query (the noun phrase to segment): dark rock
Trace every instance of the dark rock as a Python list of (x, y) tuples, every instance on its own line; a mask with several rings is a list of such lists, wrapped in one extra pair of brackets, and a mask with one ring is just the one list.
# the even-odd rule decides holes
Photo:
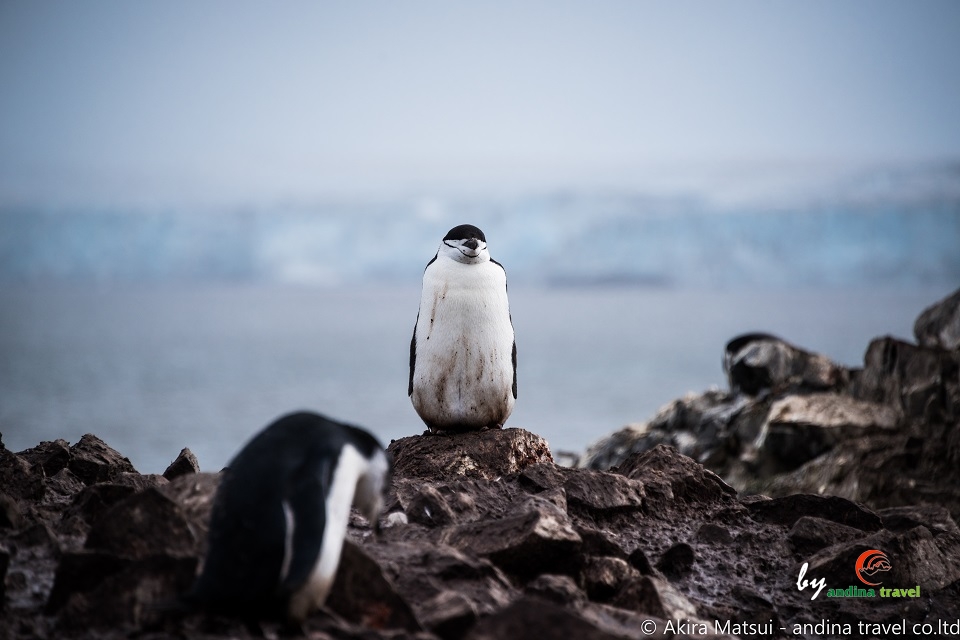
[(119, 557), (136, 559), (154, 555), (187, 556), (197, 554), (198, 541), (177, 504), (156, 489), (149, 489), (121, 501), (102, 514), (93, 525), (87, 538), (86, 548), (113, 553)]
[(424, 604), (422, 608), (424, 612), (423, 625), (433, 633), (445, 640), (460, 638), (474, 625), (478, 616), (475, 606), (468, 598), (452, 590), (446, 590), (439, 593)]
[(550, 501), (537, 496), (532, 496), (510, 514), (499, 519), (468, 523), (454, 527), (445, 533), (442, 541), (455, 547), (487, 557), (495, 564), (509, 573), (528, 579), (545, 572), (558, 573), (570, 573), (575, 569), (574, 558), (581, 544), (581, 540), (566, 513)]
[[(867, 348), (862, 369), (845, 370), (822, 356), (807, 352), (768, 334), (750, 334), (736, 338), (727, 345), (725, 364), (732, 385), (729, 394), (716, 390), (688, 395), (667, 405), (645, 424), (631, 425), (591, 446), (578, 464), (590, 468), (624, 467), (629, 456), (666, 444), (704, 464), (740, 492), (778, 497), (799, 493), (839, 496), (877, 508), (930, 504), (944, 506), (956, 520), (960, 515), (960, 382), (960, 349), (944, 348), (954, 344), (936, 336), (951, 334), (957, 317), (959, 291), (917, 320), (919, 346), (889, 337), (875, 339)], [(665, 508), (673, 494), (666, 485), (644, 480), (646, 511)]]
[(622, 640), (621, 636), (602, 631), (596, 626), (588, 622), (574, 612), (548, 601), (524, 596), (509, 606), (482, 620), (465, 636), (469, 640), (501, 640), (507, 638), (524, 638), (534, 635), (541, 640), (567, 638), (577, 638), (581, 640)]
[(44, 492), (43, 474), (35, 471), (30, 463), (5, 448), (0, 441), (0, 488), (14, 499), (33, 500), (41, 498)]
[(58, 628), (67, 631), (85, 631), (91, 629), (114, 629), (149, 628), (158, 624), (164, 616), (164, 606), (172, 602), (191, 585), (195, 574), (197, 562), (195, 558), (157, 555), (137, 559), (121, 565), (117, 571), (108, 573), (92, 589), (71, 593), (58, 615)]
[(24, 521), (17, 503), (14, 499), (0, 491), (0, 529), (18, 529), (23, 526)]
[(526, 585), (526, 593), (543, 598), (564, 606), (578, 606), (584, 604), (587, 600), (587, 596), (570, 576), (554, 574), (542, 574)]
[(695, 606), (666, 580), (662, 578), (653, 576), (643, 576), (626, 583), (612, 603), (621, 608), (660, 618), (677, 620), (697, 618), (697, 611)]
[(914, 333), (920, 346), (954, 350), (960, 349), (960, 288), (947, 297), (924, 310), (917, 319), (914, 326)]
[[(454, 524), (461, 524), (484, 518), (502, 517), (516, 500), (526, 496), (512, 483), (496, 482), (474, 479), (457, 479), (450, 482), (429, 482), (397, 478), (393, 484), (395, 492), (395, 501), (387, 500), (387, 512), (402, 509), (410, 522), (433, 528)], [(430, 517), (425, 511), (430, 510)]]
[(485, 559), (440, 543), (397, 542), (383, 543), (364, 545), (364, 550), (370, 554), (382, 568), (384, 575), (413, 608), (418, 620), (423, 621), (429, 620), (437, 614), (427, 608), (427, 604), (444, 591), (452, 590), (467, 599), (479, 616), (487, 616), (505, 606), (515, 598), (517, 593), (502, 571)]
[(112, 480), (122, 473), (127, 472), (137, 472), (129, 460), (95, 436), (91, 434), (83, 435), (79, 442), (70, 449), (69, 469), (87, 485)]
[(606, 512), (638, 510), (643, 507), (644, 488), (642, 483), (618, 474), (600, 471), (584, 470), (580, 473), (569, 473), (563, 485), (570, 506), (594, 514), (602, 514)]
[(652, 508), (672, 508), (675, 503), (692, 504), (730, 500), (737, 492), (712, 472), (689, 458), (680, 454), (675, 449), (661, 445), (642, 454), (634, 454), (614, 470), (618, 473), (641, 482), (647, 495), (646, 501), (652, 504)]
[(54, 583), (48, 599), (46, 609), (48, 613), (56, 613), (65, 605), (71, 594), (90, 592), (107, 577), (117, 572), (129, 563), (112, 554), (93, 551), (69, 552), (63, 555), (57, 567)]
[(627, 559), (627, 554), (619, 545), (606, 534), (598, 530), (586, 527), (576, 527), (576, 530), (582, 541), (581, 548), (581, 553), (585, 556), (604, 556), (623, 559)]
[(620, 464), (631, 455), (637, 453), (642, 453), (660, 444), (672, 446), (676, 444), (673, 435), (669, 433), (650, 429), (647, 423), (627, 425), (621, 429), (605, 436), (589, 446), (582, 456), (578, 458), (576, 466), (580, 468), (600, 470), (607, 470)]
[(798, 494), (780, 498), (752, 501), (746, 504), (752, 518), (759, 522), (773, 523), (792, 527), (803, 516), (813, 516), (865, 531), (877, 531), (883, 526), (879, 516), (860, 505), (839, 497), (827, 497), (805, 494)]
[(607, 602), (619, 591), (624, 583), (631, 579), (638, 578), (641, 574), (625, 560), (619, 558), (600, 556), (586, 556), (581, 569), (581, 582), (586, 593), (590, 600), (600, 602)]
[(199, 473), (200, 470), (198, 461), (196, 457), (188, 448), (184, 448), (177, 457), (167, 468), (162, 474), (165, 479), (172, 480), (182, 475)]
[(694, 550), (688, 543), (679, 543), (670, 547), (661, 557), (656, 566), (663, 574), (671, 578), (680, 578), (690, 572), (696, 559), (696, 555)]
[(9, 551), (9, 564), (5, 590), (7, 603), (13, 609), (26, 609), (38, 607), (46, 600), (52, 586), (57, 565), (64, 551), (70, 547), (72, 541), (55, 533), (49, 523), (43, 520), (27, 519), (26, 526), (18, 531), (9, 533), (0, 539), (0, 545)]
[(672, 446), (685, 455), (703, 462), (723, 462), (736, 448), (737, 434), (731, 431), (728, 426), (750, 401), (746, 400), (740, 401), (723, 392), (709, 391), (702, 394), (689, 394), (666, 405), (647, 424), (629, 425), (591, 445), (579, 461), (578, 466), (591, 469), (605, 470), (619, 465), (631, 455), (645, 452), (661, 445)]
[(836, 523), (822, 518), (807, 516), (803, 516), (796, 521), (787, 536), (797, 553), (805, 557), (809, 556), (826, 547), (836, 544), (847, 542), (865, 537), (865, 532), (860, 529)]
[(72, 503), (85, 486), (83, 482), (66, 467), (54, 475), (43, 480), (44, 487), (42, 505), (46, 507), (51, 507), (59, 510), (65, 508)]
[(895, 507), (879, 510), (878, 514), (881, 518), (884, 528), (896, 532), (904, 532), (921, 525), (926, 527), (935, 535), (942, 533), (949, 533), (956, 534), (960, 532), (957, 525), (946, 508), (934, 505), (913, 506)]
[(420, 631), (420, 626), (411, 608), (385, 577), (381, 567), (357, 545), (347, 539), (344, 546), (335, 582), (326, 605), (348, 621), (373, 629), (403, 629), (409, 631)]
[(158, 488), (166, 486), (169, 482), (165, 477), (159, 474), (141, 474), (134, 472), (123, 472), (110, 481), (113, 483), (122, 486), (126, 486), (131, 488), (137, 493), (150, 488)]
[(956, 516), (960, 513), (960, 471), (945, 459), (944, 451), (949, 449), (941, 437), (917, 438), (904, 434), (890, 437), (879, 436), (850, 441), (793, 471), (752, 485), (752, 489), (773, 496), (783, 496), (800, 492), (839, 496), (860, 503), (873, 505), (879, 508), (924, 503), (941, 504)]
[(196, 551), (201, 557), (206, 553), (207, 536), (213, 501), (221, 479), (220, 473), (200, 473), (183, 475), (157, 489), (177, 505), (180, 515), (184, 518), (193, 538), (197, 543)]
[(449, 525), (454, 521), (454, 515), (452, 510), (436, 487), (432, 485), (424, 485), (417, 483), (413, 490), (413, 495), (405, 500), (401, 498), (401, 503), (409, 521), (432, 527)]
[(733, 542), (733, 538), (729, 530), (723, 526), (712, 523), (704, 523), (697, 531), (696, 538), (699, 543), (711, 545), (725, 545)]
[(32, 466), (41, 468), (45, 476), (52, 476), (68, 466), (71, 456), (70, 444), (65, 440), (59, 439), (54, 441), (45, 441), (34, 447), (18, 453), (19, 456)]
[(47, 550), (54, 557), (58, 557), (61, 552), (60, 544), (58, 538), (46, 523), (41, 522), (32, 525), (22, 530), (10, 537), (10, 540), (15, 543), (18, 548), (27, 547), (41, 547)]
[(769, 468), (766, 473), (793, 469), (833, 448), (840, 442), (876, 433), (882, 430), (893, 430), (898, 426), (899, 416), (895, 410), (885, 405), (866, 402), (838, 394), (815, 393), (804, 395), (789, 395), (773, 402), (756, 444), (759, 455), (767, 459)]
[(627, 559), (631, 566), (635, 568), (643, 575), (650, 575), (654, 572), (653, 567), (643, 550), (640, 547), (631, 552)]
[(518, 473), (528, 466), (543, 462), (553, 462), (547, 442), (539, 436), (518, 428), (508, 428), (465, 433), (453, 435), (431, 435), (406, 437), (391, 442), (388, 449), (393, 461), (395, 474), (399, 477), (450, 481), (459, 477), (491, 479)]
[(960, 382), (958, 375), (960, 368), (960, 351), (948, 351), (920, 347), (889, 337), (874, 339), (868, 347), (863, 368), (851, 385), (851, 394), (856, 398), (888, 405), (907, 418), (913, 418), (929, 423), (956, 419), (960, 410), (960, 398), (957, 387)]
[(823, 356), (803, 350), (777, 337), (767, 334), (748, 334), (732, 339), (725, 347), (724, 370), (728, 377), (729, 385), (732, 393), (742, 392), (754, 396), (764, 391), (792, 389), (797, 390), (826, 390), (839, 388), (846, 382), (846, 373), (844, 369)]
[(100, 483), (87, 486), (78, 493), (68, 512), (71, 515), (76, 515), (88, 524), (92, 524), (95, 520), (111, 506), (135, 493), (134, 487), (110, 483)]
[(6, 595), (6, 579), (8, 570), (10, 563), (10, 552), (5, 548), (0, 545), (0, 610), (5, 609)]
[(536, 492), (562, 487), (568, 476), (568, 471), (564, 468), (552, 463), (541, 463), (526, 467), (520, 474), (518, 480), (521, 485), (530, 489)]

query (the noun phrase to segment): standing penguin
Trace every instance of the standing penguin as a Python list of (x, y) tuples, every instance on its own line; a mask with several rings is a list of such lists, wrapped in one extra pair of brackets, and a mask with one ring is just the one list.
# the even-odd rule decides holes
[(328, 420), (317, 414), (302, 412), (281, 417), (258, 434), (240, 451), (225, 470), (214, 500), (208, 537), (208, 549), (202, 572), (185, 600), (204, 609), (246, 617), (283, 617), (298, 623), (323, 604), (329, 592), (337, 570), (351, 507), (356, 506), (376, 529), (389, 472), (388, 459), (380, 443), (367, 431)]
[(506, 275), (503, 266), (491, 259), (483, 232), (473, 225), (459, 225), (450, 230), (443, 239), (435, 256), (425, 267), (419, 311), (411, 343), (408, 393), (418, 414), (432, 431), (466, 431), (501, 427), (512, 412), (517, 395), (515, 336), (508, 304)]

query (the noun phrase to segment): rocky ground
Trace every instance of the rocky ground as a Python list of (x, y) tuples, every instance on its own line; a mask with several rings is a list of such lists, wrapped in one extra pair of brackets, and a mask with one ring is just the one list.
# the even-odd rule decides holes
[(924, 504), (946, 507), (955, 519), (960, 515), (960, 290), (921, 313), (915, 324), (916, 344), (890, 337), (877, 338), (867, 346), (863, 367), (850, 370), (771, 335), (753, 334), (731, 340), (724, 353), (729, 389), (692, 394), (668, 404), (648, 422), (629, 426), (595, 443), (579, 461), (581, 467), (604, 470), (622, 463), (630, 455), (665, 443), (701, 462), (741, 492), (783, 496), (799, 492), (839, 496), (878, 508)]
[[(337, 583), (326, 609), (307, 620), (305, 634), (318, 638), (485, 638), (792, 637), (890, 637), (910, 634), (913, 624), (930, 625), (927, 637), (955, 637), (960, 630), (960, 532), (954, 520), (958, 510), (958, 346), (960, 317), (958, 295), (939, 310), (942, 321), (912, 345), (886, 338), (871, 344), (863, 370), (850, 371), (770, 337), (753, 337), (727, 348), (732, 392), (714, 392), (677, 401), (650, 424), (613, 436), (583, 461), (605, 469), (558, 467), (544, 439), (518, 428), (449, 436), (411, 436), (389, 444), (396, 469), (379, 539), (361, 518), (353, 517)], [(60, 440), (14, 454), (0, 445), (0, 638), (180, 638), (273, 637), (285, 631), (274, 623), (252, 624), (178, 611), (175, 596), (188, 588), (203, 556), (207, 518), (218, 475), (198, 472), (197, 462), (186, 449), (163, 475), (138, 475), (126, 458), (90, 434), (73, 445)], [(831, 589), (866, 588), (854, 571), (858, 557), (875, 548), (887, 554), (887, 570), (877, 575), (884, 588), (911, 589), (907, 594), (854, 598), (829, 596)]]

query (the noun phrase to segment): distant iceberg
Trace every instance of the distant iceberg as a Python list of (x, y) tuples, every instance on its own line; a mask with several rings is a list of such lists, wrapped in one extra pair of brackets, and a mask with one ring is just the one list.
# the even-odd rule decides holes
[(519, 197), (415, 198), (206, 212), (182, 209), (160, 211), (50, 210), (10, 207), (0, 210), (0, 280), (1, 284), (244, 282), (317, 285), (415, 283), (448, 227), (468, 221), (485, 229), (493, 256), (505, 265), (510, 281), (550, 286), (636, 286), (679, 287), (919, 285), (960, 282), (960, 168), (949, 166), (903, 173), (877, 172), (798, 198), (739, 203), (717, 202), (694, 193), (669, 196), (627, 192), (551, 193)]

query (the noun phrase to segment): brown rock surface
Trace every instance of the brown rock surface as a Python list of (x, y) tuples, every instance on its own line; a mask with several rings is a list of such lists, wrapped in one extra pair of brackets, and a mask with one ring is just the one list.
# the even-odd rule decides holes
[[(578, 464), (589, 469), (606, 469), (624, 465), (630, 456), (666, 443), (707, 466), (740, 492), (780, 497), (800, 493), (838, 496), (878, 509), (912, 506), (934, 506), (948, 509), (954, 519), (960, 518), (960, 349), (956, 338), (960, 296), (960, 290), (922, 312), (914, 326), (919, 345), (891, 337), (876, 338), (866, 348), (862, 367), (847, 369), (768, 334), (746, 334), (728, 342), (723, 363), (731, 385), (728, 391), (714, 389), (670, 402), (646, 423), (629, 425), (591, 445)], [(648, 502), (656, 492), (647, 486)]]
[[(405, 437), (390, 444), (396, 467), (379, 538), (360, 517), (351, 518), (341, 569), (326, 609), (310, 617), (303, 627), (307, 637), (385, 639), (722, 637), (713, 621), (758, 625), (770, 632), (740, 634), (813, 638), (816, 623), (953, 623), (960, 603), (960, 353), (925, 343), (918, 346), (885, 337), (870, 344), (861, 370), (840, 370), (821, 358), (764, 336), (762, 346), (739, 343), (728, 354), (733, 377), (751, 394), (714, 391), (673, 402), (652, 425), (633, 429), (602, 455), (608, 469), (574, 469), (557, 466), (544, 439), (520, 429)], [(285, 629), (267, 620), (257, 628), (235, 620), (191, 612), (176, 604), (202, 561), (210, 507), (220, 476), (187, 470), (164, 477), (137, 474), (123, 456), (90, 434), (77, 443), (47, 442), (17, 454), (0, 445), (0, 639), (240, 638), (277, 637)], [(826, 594), (857, 584), (856, 559), (871, 549), (887, 554), (881, 578), (884, 588), (920, 589), (920, 597), (840, 598)], [(772, 453), (777, 465), (764, 465), (765, 448), (798, 440), (756, 440), (772, 427), (819, 439), (803, 461)], [(808, 580), (824, 579), (827, 588), (813, 599), (815, 589), (798, 585), (801, 569)], [(738, 493), (733, 487), (774, 494), (773, 498)], [(923, 335), (950, 335), (947, 330), (923, 328)]]
[[(379, 539), (360, 518), (352, 518), (340, 572), (326, 610), (308, 618), (304, 632), (320, 638), (417, 638), (560, 637), (643, 638), (647, 624), (657, 624), (657, 636), (716, 637), (713, 620), (777, 624), (791, 631), (798, 624), (820, 622), (828, 609), (831, 622), (906, 619), (922, 623), (960, 606), (960, 533), (948, 510), (934, 507), (897, 507), (879, 513), (839, 497), (799, 495), (773, 499), (740, 496), (705, 467), (663, 445), (629, 458), (614, 473), (557, 467), (545, 456), (520, 455), (536, 437), (516, 429), (488, 431), (466, 444), (456, 436), (426, 436), (404, 439), (403, 447), (421, 457), (398, 467), (388, 505), (407, 519), (385, 515)], [(56, 476), (71, 474), (68, 463), (53, 477), (40, 477), (40, 491), (9, 498), (23, 515), (17, 526), (0, 529), (0, 567), (6, 575), (2, 638), (251, 637), (281, 633), (280, 623), (263, 622), (259, 631), (237, 621), (177, 610), (176, 597), (190, 586), (200, 560), (217, 474), (185, 474), (168, 483), (148, 477), (92, 483), (64, 482)], [(810, 599), (811, 591), (797, 589), (799, 566), (808, 562), (807, 576), (827, 578), (829, 588), (850, 586), (858, 553), (874, 548), (884, 550), (893, 566), (885, 585), (922, 588), (923, 599)], [(468, 474), (440, 472), (430, 461), (455, 461), (465, 456), (473, 460)], [(0, 475), (30, 464), (8, 451)], [(67, 508), (60, 512), (45, 507), (53, 493)], [(468, 448), (482, 439), (481, 449), (498, 456), (473, 455)], [(693, 632), (676, 631), (680, 622), (697, 626)]]

